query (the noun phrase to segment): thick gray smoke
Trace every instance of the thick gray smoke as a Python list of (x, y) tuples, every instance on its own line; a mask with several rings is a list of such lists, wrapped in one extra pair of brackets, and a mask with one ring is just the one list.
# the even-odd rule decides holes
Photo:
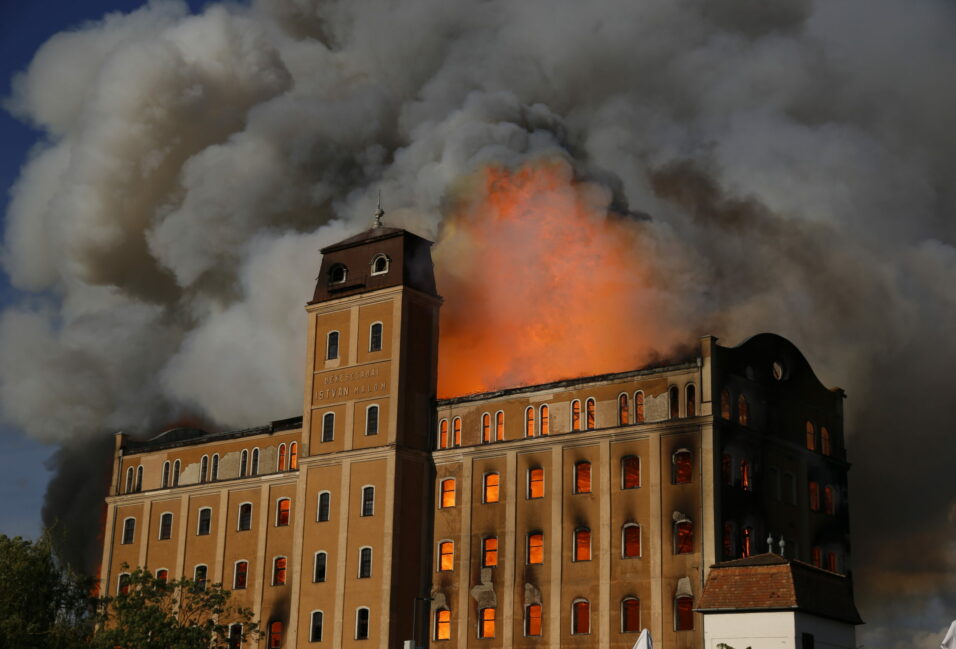
[(189, 413), (225, 426), (244, 426), (294, 414), (301, 408), (303, 311), (318, 265), (318, 248), (366, 226), (380, 188), (392, 222), (436, 238), (456, 182), (489, 162), (517, 165), (543, 156), (562, 157), (580, 173), (609, 187), (617, 200), (652, 217), (641, 226), (652, 240), (662, 310), (690, 315), (689, 332), (717, 334), (728, 345), (765, 329), (788, 337), (804, 350), (825, 383), (847, 388), (857, 588), (866, 620), (865, 646), (885, 649), (923, 645), (956, 616), (956, 486), (950, 472), (956, 452), (956, 407), (950, 375), (956, 347), (950, 324), (956, 321), (956, 6), (946, 0), (740, 0), (500, 1), (263, 0), (250, 7), (213, 4), (200, 16), (176, 2), (159, 2), (51, 38), (16, 82), (6, 107), (49, 135), (22, 170), (6, 220), (4, 267), (24, 298), (0, 316), (0, 407), (11, 423), (40, 439), (58, 443), (121, 429), (145, 433)]

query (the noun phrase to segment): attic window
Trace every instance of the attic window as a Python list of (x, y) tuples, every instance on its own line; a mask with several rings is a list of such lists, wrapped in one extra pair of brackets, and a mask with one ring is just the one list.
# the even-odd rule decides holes
[(373, 258), (371, 264), (371, 275), (379, 275), (387, 273), (389, 268), (389, 258), (385, 255), (380, 253)]
[(348, 273), (347, 267), (342, 264), (336, 264), (329, 270), (329, 282), (332, 284), (342, 284), (346, 281)]

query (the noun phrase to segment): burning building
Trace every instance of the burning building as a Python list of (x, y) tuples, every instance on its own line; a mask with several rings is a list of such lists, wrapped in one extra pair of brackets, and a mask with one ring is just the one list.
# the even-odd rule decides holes
[(680, 358), (624, 371), (438, 398), (439, 298), (428, 241), (403, 229), (382, 226), (379, 213), (373, 228), (324, 249), (315, 292), (309, 304), (303, 415), (250, 429), (218, 433), (179, 427), (142, 442), (118, 434), (100, 579), (112, 593), (125, 586), (124, 564), (225, 584), (240, 605), (252, 607), (266, 632), (260, 647), (399, 647), (404, 640), (450, 647), (630, 647), (644, 626), (663, 647), (703, 647), (702, 619), (695, 609), (712, 564), (771, 551), (843, 575), (851, 569), (842, 391), (822, 386), (798, 348), (779, 336), (762, 333), (733, 348), (704, 336)]

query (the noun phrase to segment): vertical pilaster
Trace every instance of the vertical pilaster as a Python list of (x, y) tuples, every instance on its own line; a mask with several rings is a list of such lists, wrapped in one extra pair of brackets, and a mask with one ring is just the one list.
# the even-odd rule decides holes
[(333, 640), (333, 649), (341, 649), (343, 641), (343, 635), (346, 625), (343, 594), (345, 587), (348, 547), (348, 532), (350, 497), (351, 461), (346, 459), (342, 464), (340, 489), (333, 502), (339, 501), (339, 530), (336, 555), (336, 598), (334, 615), (335, 625)]
[(216, 560), (213, 572), (212, 579), (213, 583), (224, 583), (224, 560), (226, 529), (228, 524), (228, 491), (222, 488), (220, 495), (218, 511), (219, 511), (217, 526), (216, 555)]
[(146, 499), (143, 505), (142, 514), (142, 528), (139, 539), (140, 543), (138, 561), (138, 566), (143, 567), (147, 567), (147, 555), (150, 539), (151, 516), (152, 502), (150, 499)]
[(287, 643), (291, 648), (296, 646), (298, 627), (298, 620), (301, 604), (300, 597), (303, 574), (308, 575), (304, 568), (308, 565), (303, 555), (305, 519), (306, 515), (306, 491), (307, 469), (300, 469), (296, 486), (296, 493), (293, 505), (293, 546), (291, 554), (291, 558), (295, 567), (292, 571), (290, 616)]
[(662, 507), (661, 462), (661, 434), (653, 434), (649, 439), (649, 460), (650, 517), (649, 521), (650, 527), (648, 538), (651, 547), (649, 548), (651, 595), (651, 622), (650, 627), (652, 636), (660, 638), (664, 628), (663, 611), (663, 565), (664, 535), (667, 530), (663, 530)]
[(505, 553), (502, 626), (503, 624), (503, 647), (511, 647), (514, 635), (515, 575), (517, 550), (515, 544), (516, 522), (516, 502), (520, 491), (517, 487), (517, 455), (515, 451), (510, 451), (506, 457), (506, 474), (510, 479), (503, 484), (508, 491), (505, 495), (506, 512), (505, 517), (504, 543), (498, 547), (504, 548)]
[[(387, 457), (385, 487), (387, 491), (384, 495), (385, 510), (384, 514), (383, 545), (380, 556), (384, 558), (393, 557), (393, 536), (395, 513), (395, 504), (397, 476), (396, 456), (394, 450)], [(392, 589), (386, 586), (381, 592), (380, 611), (378, 617), (380, 629), (380, 647), (384, 649), (388, 648)], [(387, 559), (382, 562), (382, 583), (388, 585), (392, 584), (392, 561)]]
[(456, 615), (458, 622), (458, 645), (460, 649), (465, 649), (468, 645), (468, 640), (470, 631), (469, 614), (471, 609), (469, 577), (470, 571), (471, 541), (471, 527), (473, 458), (469, 455), (462, 460), (461, 493), (461, 505), (462, 509), (459, 550), (455, 561), (459, 579), (458, 592), (458, 611)]
[(545, 541), (548, 552), (551, 577), (550, 590), (548, 594), (548, 610), (547, 614), (548, 624), (545, 631), (549, 640), (548, 645), (554, 649), (561, 649), (561, 625), (562, 597), (561, 588), (563, 564), (562, 560), (564, 539), (563, 520), (564, 489), (563, 485), (564, 469), (563, 447), (555, 445), (552, 449), (552, 458), (550, 474), (551, 487), (546, 484), (552, 509), (551, 516), (551, 528), (548, 533), (549, 539)]
[(600, 523), (599, 552), (599, 596), (598, 600), (599, 640), (599, 646), (610, 647), (610, 591), (611, 569), (611, 539), (616, 530), (611, 530), (611, 504), (610, 483), (612, 470), (610, 464), (610, 440), (606, 438), (601, 441), (599, 448), (601, 482), (598, 486), (599, 492), (599, 519)]
[[(264, 589), (267, 585), (266, 576), (266, 540), (269, 523), (270, 501), (269, 484), (262, 484), (260, 489), (256, 555), (255, 595), (253, 607), (253, 611), (256, 618), (261, 620)], [(268, 620), (262, 620), (262, 625), (268, 624)]]

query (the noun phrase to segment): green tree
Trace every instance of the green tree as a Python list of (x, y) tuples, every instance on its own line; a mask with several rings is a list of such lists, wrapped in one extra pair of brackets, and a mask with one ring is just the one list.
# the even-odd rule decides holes
[(247, 639), (259, 637), (258, 625), (252, 621), (252, 611), (230, 605), (231, 592), (223, 588), (221, 584), (203, 584), (184, 578), (167, 582), (158, 578), (144, 568), (138, 568), (130, 573), (125, 589), (114, 597), (101, 598), (101, 629), (93, 636), (92, 648), (97, 649), (226, 649), (238, 646)]
[(33, 649), (71, 649), (85, 646), (93, 630), (95, 606), (95, 600), (91, 594), (94, 583), (93, 579), (78, 576), (66, 567), (55, 555), (51, 535), (48, 530), (36, 541), (0, 535), (0, 647), (17, 647)]

